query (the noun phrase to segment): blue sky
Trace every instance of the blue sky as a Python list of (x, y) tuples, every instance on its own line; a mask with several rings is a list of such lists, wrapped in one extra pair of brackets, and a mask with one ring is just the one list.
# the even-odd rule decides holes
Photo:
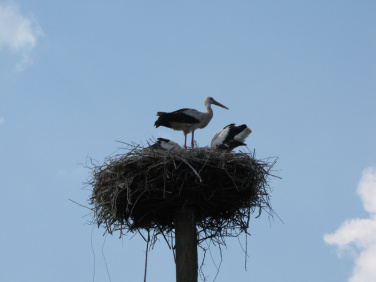
[[(214, 107), (214, 117), (206, 129), (196, 131), (195, 138), (200, 146), (208, 145), (215, 133), (229, 123), (247, 124), (253, 131), (247, 140), (248, 148), (260, 159), (278, 156), (276, 172), (283, 180), (272, 180), (272, 206), (282, 220), (268, 218), (266, 213), (252, 221), (249, 229), (247, 270), (244, 269), (244, 254), (237, 239), (228, 239), (217, 281), (284, 281), (375, 281), (376, 273), (365, 269), (376, 255), (375, 230), (361, 224), (366, 221), (375, 224), (376, 132), (375, 128), (376, 114), (376, 37), (376, 3), (372, 1), (273, 1), (192, 1), (184, 3), (141, 1), (0, 1), (0, 171), (2, 202), (0, 209), (2, 228), (0, 235), (0, 281), (109, 281), (105, 261), (112, 281), (143, 281), (145, 243), (137, 237), (102, 236), (104, 231), (87, 224), (91, 217), (87, 210), (72, 203), (69, 198), (86, 205), (91, 191), (81, 189), (90, 172), (81, 166), (89, 155), (100, 162), (119, 147), (117, 141), (144, 143), (151, 137), (166, 137), (183, 144), (183, 133), (153, 126), (157, 111), (171, 111), (186, 107), (204, 110), (203, 99), (210, 95), (231, 110)], [(149, 255), (148, 281), (175, 281), (175, 270), (172, 255), (162, 240)], [(204, 270), (210, 282), (214, 279), (220, 259), (218, 250), (212, 248), (213, 259), (207, 259)], [(354, 233), (367, 235), (348, 237)]]

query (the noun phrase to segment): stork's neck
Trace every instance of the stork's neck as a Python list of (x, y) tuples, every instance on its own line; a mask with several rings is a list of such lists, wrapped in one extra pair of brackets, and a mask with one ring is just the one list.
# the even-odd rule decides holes
[(211, 104), (207, 103), (207, 105), (205, 102), (205, 106), (207, 110), (206, 113), (202, 113), (200, 120), (200, 123), (198, 124), (198, 128), (202, 128), (206, 127), (208, 123), (209, 123), (213, 116), (213, 111), (211, 107)]
[(208, 123), (210, 123), (208, 122), (212, 119), (213, 115), (213, 111), (210, 103), (206, 103), (208, 104), (205, 104), (207, 111), (206, 115), (208, 120), (207, 124)]
[(211, 116), (213, 116), (213, 111), (210, 103), (205, 103), (205, 106), (207, 110), (207, 113)]

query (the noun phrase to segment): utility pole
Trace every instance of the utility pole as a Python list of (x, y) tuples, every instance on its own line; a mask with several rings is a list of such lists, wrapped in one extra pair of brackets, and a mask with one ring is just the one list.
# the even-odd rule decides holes
[(176, 258), (176, 282), (197, 282), (198, 276), (198, 267), (197, 244), (197, 236), (196, 227), (195, 212), (192, 207), (182, 207), (175, 212), (175, 236)]

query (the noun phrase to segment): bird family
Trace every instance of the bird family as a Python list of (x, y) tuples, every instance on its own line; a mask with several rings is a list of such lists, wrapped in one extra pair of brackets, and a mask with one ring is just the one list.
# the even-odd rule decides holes
[[(205, 128), (211, 120), (213, 116), (213, 110), (211, 106), (212, 104), (228, 110), (228, 108), (215, 100), (211, 97), (206, 97), (204, 100), (204, 104), (206, 108), (206, 112), (201, 112), (195, 109), (184, 108), (173, 112), (157, 112), (158, 118), (155, 123), (155, 127), (163, 126), (179, 131), (183, 131), (185, 137), (184, 148), (187, 149), (187, 135), (192, 132), (191, 147), (194, 148), (194, 134), (195, 130)], [(252, 131), (245, 124), (237, 126), (233, 123), (225, 127), (214, 136), (211, 142), (211, 148), (217, 150), (230, 151), (239, 146), (245, 146), (244, 141)], [(156, 143), (151, 147), (164, 150), (170, 150), (176, 148), (181, 148), (178, 144), (170, 140), (162, 138), (158, 138)]]

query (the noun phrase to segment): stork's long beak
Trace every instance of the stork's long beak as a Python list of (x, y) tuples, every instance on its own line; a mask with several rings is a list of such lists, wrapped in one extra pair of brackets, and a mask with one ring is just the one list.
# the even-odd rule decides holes
[(230, 109), (225, 106), (221, 104), (213, 99), (213, 104), (214, 104), (223, 108), (228, 109)]

